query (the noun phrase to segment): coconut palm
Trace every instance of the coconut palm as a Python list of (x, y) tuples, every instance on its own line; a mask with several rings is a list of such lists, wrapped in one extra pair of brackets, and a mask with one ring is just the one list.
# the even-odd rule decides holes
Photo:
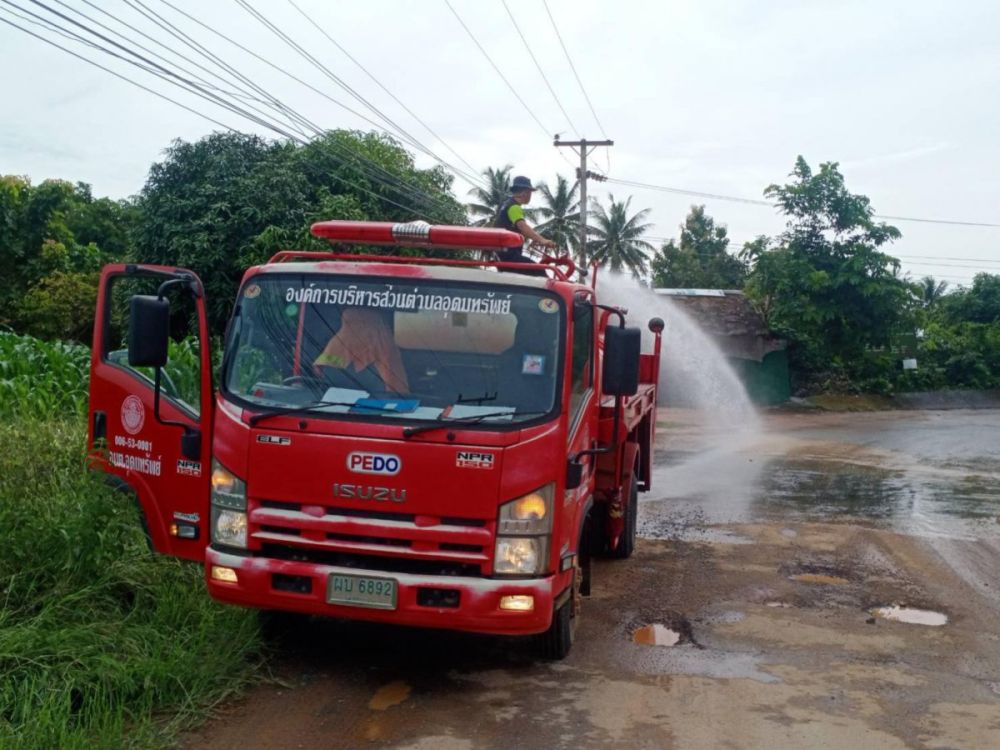
[[(468, 210), (473, 218), (473, 226), (491, 226), (501, 206), (510, 196), (511, 173), (513, 166), (508, 164), (498, 169), (488, 168), (481, 173), (487, 184), (487, 188), (475, 187), (467, 193), (475, 199), (473, 203), (468, 204)], [(530, 221), (534, 221), (536, 217), (536, 210), (524, 208), (525, 217)], [(540, 183), (538, 189), (545, 188), (544, 183)]]
[(935, 305), (945, 293), (949, 283), (945, 281), (937, 281), (931, 276), (924, 276), (917, 284), (917, 291), (921, 304), (925, 307), (931, 307)]
[(556, 242), (560, 248), (568, 248), (576, 258), (586, 263), (580, 246), (579, 227), (580, 215), (577, 194), (580, 185), (576, 182), (570, 187), (567, 179), (557, 174), (555, 191), (543, 183), (539, 188), (542, 200), (540, 205), (534, 212), (545, 221), (535, 228), (543, 236)]
[(488, 188), (474, 187), (468, 193), (475, 200), (467, 206), (473, 220), (473, 226), (488, 226), (492, 223), (500, 207), (509, 196), (509, 189), (511, 178), (512, 165), (508, 164), (499, 169), (487, 168), (480, 174), (485, 178)]
[(593, 238), (588, 241), (587, 254), (589, 259), (618, 273), (627, 268), (637, 279), (647, 272), (647, 253), (655, 251), (653, 246), (641, 238), (652, 224), (642, 222), (651, 210), (644, 209), (629, 217), (628, 212), (632, 197), (620, 202), (615, 200), (613, 195), (609, 195), (609, 204), (607, 210), (595, 199), (592, 204), (593, 221), (588, 228), (588, 234)]

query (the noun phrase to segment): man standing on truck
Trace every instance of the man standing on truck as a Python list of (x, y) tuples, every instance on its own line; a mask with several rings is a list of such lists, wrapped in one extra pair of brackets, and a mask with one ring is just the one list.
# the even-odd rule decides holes
[[(503, 203), (494, 220), (494, 226), (521, 234), (524, 238), (544, 247), (551, 248), (556, 247), (556, 243), (541, 236), (526, 221), (523, 206), (530, 202), (534, 188), (529, 178), (525, 176), (514, 176), (510, 188), (510, 197)], [(507, 262), (532, 262), (523, 253), (522, 247), (504, 249), (498, 253), (500, 260)]]

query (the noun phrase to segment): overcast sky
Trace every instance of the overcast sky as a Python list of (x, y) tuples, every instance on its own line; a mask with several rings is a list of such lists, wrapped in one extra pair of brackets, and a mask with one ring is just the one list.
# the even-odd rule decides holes
[[(592, 168), (619, 179), (756, 199), (767, 184), (783, 181), (800, 153), (815, 167), (822, 161), (839, 161), (850, 191), (867, 194), (879, 214), (1000, 224), (1000, 15), (995, 0), (723, 1), (602, 2), (549, 0), (549, 7), (613, 148), (593, 154)], [(572, 120), (568, 122), (545, 86), (500, 0), (451, 0), (454, 7), (541, 123), (529, 116), (464, 30), (443, 0), (342, 2), (296, 0), (299, 6), (466, 160), (478, 168), (514, 164), (516, 173), (551, 182), (557, 172), (571, 177), (575, 156), (553, 148), (550, 135), (602, 137), (567, 63), (541, 0), (507, 0), (529, 44)], [(194, 140), (219, 127), (1, 23), (0, 26), (0, 173), (26, 174), (34, 181), (55, 177), (91, 183), (97, 196), (127, 197), (141, 190), (149, 166), (174, 138)], [(898, 222), (904, 236), (891, 250), (914, 277), (930, 274), (953, 283), (967, 282), (978, 269), (1000, 273), (1000, 229)], [(674, 236), (692, 202), (703, 203), (737, 243), (780, 230), (783, 221), (770, 208), (591, 182), (592, 195), (633, 196), (632, 208), (650, 208), (651, 236)], [(250, 0), (251, 4), (372, 103), (450, 163), (462, 164), (284, 0)], [(283, 101), (325, 127), (370, 128), (366, 122), (194, 25), (158, 0), (142, 0)], [(232, 0), (170, 1), (342, 102), (351, 98)], [(83, 53), (240, 130), (273, 134), (89, 49)], [(122, 0), (91, 0), (116, 18), (183, 49)], [(81, 0), (63, 2), (126, 32)], [(30, 0), (9, 0), (29, 10), (46, 13)], [(457, 179), (455, 192), (464, 199), (469, 184)], [(58, 0), (40, 1), (71, 16)], [(132, 31), (130, 38), (153, 46)]]

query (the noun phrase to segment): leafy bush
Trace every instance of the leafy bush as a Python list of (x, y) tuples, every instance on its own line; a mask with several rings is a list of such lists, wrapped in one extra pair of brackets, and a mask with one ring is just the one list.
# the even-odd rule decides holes
[(73, 273), (57, 272), (43, 278), (29, 289), (22, 300), (17, 311), (17, 321), (21, 330), (28, 334), (46, 339), (58, 339), (88, 342), (91, 337), (100, 273)]

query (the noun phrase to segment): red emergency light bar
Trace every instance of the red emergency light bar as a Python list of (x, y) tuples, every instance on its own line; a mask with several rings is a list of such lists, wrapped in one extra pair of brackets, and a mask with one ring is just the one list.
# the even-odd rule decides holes
[(525, 240), (521, 235), (504, 229), (494, 228), (433, 225), (420, 221), (404, 223), (353, 221), (323, 221), (311, 225), (311, 232), (314, 236), (337, 242), (371, 245), (391, 245), (463, 249), (520, 247)]

